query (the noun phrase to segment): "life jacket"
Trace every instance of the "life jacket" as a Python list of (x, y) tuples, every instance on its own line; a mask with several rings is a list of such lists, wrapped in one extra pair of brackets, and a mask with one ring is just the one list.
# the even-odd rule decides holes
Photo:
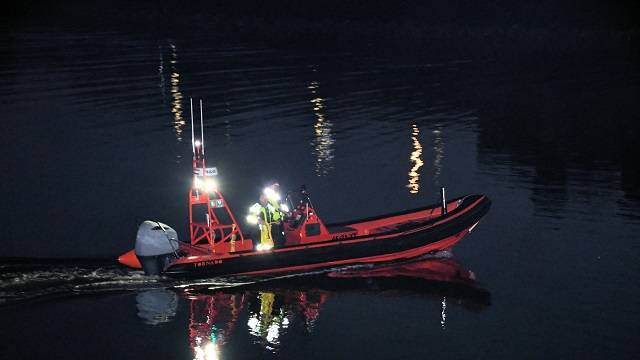
[(261, 219), (267, 223), (271, 223), (278, 222), (281, 217), (279, 210), (269, 203), (263, 206), (259, 203), (255, 203), (250, 209), (250, 216), (254, 216)]
[(267, 206), (270, 207), (271, 213), (272, 211), (272, 216), (273, 222), (278, 222), (281, 220), (282, 216), (280, 209), (280, 205), (278, 201), (276, 200), (269, 200)]
[(276, 221), (274, 216), (277, 211), (275, 209), (272, 205), (268, 203), (266, 206), (261, 206), (260, 209), (260, 215), (263, 220), (267, 223), (272, 223)]

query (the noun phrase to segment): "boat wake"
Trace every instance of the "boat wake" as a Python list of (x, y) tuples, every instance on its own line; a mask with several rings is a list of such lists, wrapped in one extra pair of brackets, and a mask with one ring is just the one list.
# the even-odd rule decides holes
[[(47, 300), (51, 298), (112, 292), (121, 292), (163, 288), (181, 287), (186, 282), (160, 276), (147, 276), (140, 270), (132, 270), (118, 264), (113, 259), (43, 259), (21, 258), (0, 258), (0, 306), (29, 301)], [(246, 283), (247, 279), (240, 282), (224, 278), (217, 278), (189, 282), (194, 286), (203, 285), (220, 288), (235, 286)]]
[[(30, 301), (41, 301), (72, 296), (159, 289), (172, 289), (188, 292), (195, 292), (253, 286), (259, 286), (290, 281), (300, 277), (319, 276), (326, 274), (363, 272), (381, 265), (368, 264), (343, 266), (301, 273), (257, 277), (235, 276), (182, 280), (161, 276), (147, 276), (140, 270), (133, 270), (123, 266), (110, 259), (45, 259), (23, 258), (0, 258), (0, 307)], [(417, 260), (450, 258), (448, 251), (424, 256)]]

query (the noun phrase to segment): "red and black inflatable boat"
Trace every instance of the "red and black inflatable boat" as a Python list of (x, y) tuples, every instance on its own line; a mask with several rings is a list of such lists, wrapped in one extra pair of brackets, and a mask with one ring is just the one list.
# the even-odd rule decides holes
[(283, 225), (284, 243), (277, 247), (268, 250), (258, 251), (253, 240), (246, 237), (222, 194), (216, 187), (217, 169), (205, 167), (203, 135), (201, 131), (200, 140), (192, 140), (194, 180), (189, 193), (189, 243), (179, 241), (175, 230), (160, 222), (146, 221), (141, 224), (138, 230), (135, 249), (121, 255), (118, 262), (131, 267), (144, 269), (145, 273), (185, 277), (204, 277), (235, 274), (254, 275), (294, 272), (344, 265), (383, 262), (414, 258), (428, 253), (451, 249), (462, 238), (473, 230), (483, 216), (488, 212), (491, 202), (485, 195), (469, 195), (446, 201), (443, 188), (441, 203), (417, 209), (336, 224), (324, 224), (318, 216), (305, 189), (301, 190), (300, 199), (294, 210), (286, 214)]
[[(382, 262), (414, 258), (428, 253), (451, 249), (462, 238), (472, 231), (490, 207), (490, 201), (485, 195), (469, 195), (446, 202), (447, 211), (443, 214), (441, 203), (418, 209), (344, 223), (324, 225), (310, 206), (309, 216), (298, 224), (285, 223), (285, 246), (265, 251), (256, 251), (252, 239), (245, 238), (232, 242), (230, 236), (225, 240), (192, 244), (174, 241), (175, 250), (163, 257), (153, 256), (153, 261), (160, 261), (161, 273), (171, 276), (213, 276), (233, 274), (254, 275), (302, 271), (343, 265)], [(133, 250), (120, 256), (119, 262), (132, 267), (142, 268), (141, 258), (146, 258)], [(171, 229), (162, 223), (156, 231), (162, 236)]]

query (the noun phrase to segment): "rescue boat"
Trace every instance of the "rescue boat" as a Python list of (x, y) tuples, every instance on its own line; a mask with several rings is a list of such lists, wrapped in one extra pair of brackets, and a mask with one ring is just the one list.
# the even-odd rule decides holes
[(333, 224), (325, 224), (318, 215), (305, 188), (301, 188), (294, 205), (292, 196), (286, 197), (293, 210), (285, 212), (283, 224), (284, 243), (277, 247), (258, 250), (258, 242), (246, 237), (223, 195), (216, 185), (217, 168), (206, 166), (203, 128), (202, 105), (200, 100), (200, 139), (195, 140), (192, 117), (192, 142), (194, 179), (189, 194), (189, 242), (179, 241), (176, 231), (167, 225), (156, 221), (145, 220), (138, 229), (135, 248), (121, 255), (118, 259), (120, 263), (133, 268), (141, 268), (149, 275), (165, 275), (175, 277), (206, 277), (226, 275), (260, 275), (307, 271), (345, 265), (377, 263), (416, 258), (429, 253), (448, 250), (473, 230), (481, 219), (489, 210), (491, 202), (484, 194), (466, 195), (447, 201), (442, 187), (440, 202), (421, 208)]

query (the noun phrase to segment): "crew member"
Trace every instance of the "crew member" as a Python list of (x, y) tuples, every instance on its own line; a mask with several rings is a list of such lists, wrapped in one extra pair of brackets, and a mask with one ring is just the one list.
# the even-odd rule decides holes
[(248, 223), (259, 224), (261, 235), (261, 243), (257, 246), (257, 250), (268, 250), (275, 246), (284, 246), (284, 238), (282, 223), (283, 217), (281, 210), (288, 211), (286, 205), (280, 204), (279, 184), (273, 183), (272, 185), (264, 189), (263, 193), (260, 195), (259, 202), (253, 205), (249, 210), (249, 215), (247, 218)]
[(268, 250), (274, 247), (272, 232), (272, 227), (274, 220), (274, 214), (276, 211), (274, 207), (269, 203), (266, 194), (261, 194), (258, 203), (254, 204), (250, 209), (250, 213), (246, 220), (251, 223), (258, 224), (260, 231), (260, 242), (256, 247), (258, 251)]
[(275, 246), (280, 247), (284, 245), (285, 241), (283, 230), (283, 211), (288, 211), (285, 205), (280, 203), (281, 198), (280, 195), (280, 188), (279, 183), (275, 182), (270, 186), (266, 187), (263, 192), (263, 195), (265, 195), (269, 204), (274, 209), (273, 216), (273, 222), (271, 226), (271, 230), (272, 238), (275, 244)]

